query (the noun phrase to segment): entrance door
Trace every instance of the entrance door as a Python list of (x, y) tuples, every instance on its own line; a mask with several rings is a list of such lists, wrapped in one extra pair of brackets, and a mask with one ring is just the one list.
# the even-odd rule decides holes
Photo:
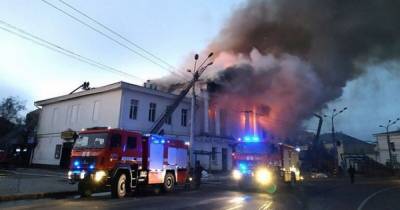
[(73, 143), (71, 142), (65, 142), (62, 147), (60, 163), (60, 167), (65, 169), (68, 168), (69, 168), (71, 152), (72, 151)]
[(226, 148), (222, 148), (222, 169), (223, 171), (227, 171), (228, 166), (227, 165), (227, 150)]

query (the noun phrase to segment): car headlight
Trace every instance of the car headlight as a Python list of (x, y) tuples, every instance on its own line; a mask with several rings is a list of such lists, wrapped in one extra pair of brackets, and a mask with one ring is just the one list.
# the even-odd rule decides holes
[(270, 183), (272, 179), (272, 176), (271, 172), (267, 169), (261, 168), (263, 169), (258, 169), (255, 174), (257, 182), (260, 182), (258, 183), (265, 185), (263, 184), (268, 184)]
[(101, 181), (106, 175), (107, 175), (105, 171), (98, 171), (95, 173), (94, 180), (97, 182)]
[(234, 169), (232, 175), (235, 180), (237, 180), (241, 179), (242, 175), (242, 173), (238, 170), (235, 169), (235, 171)]

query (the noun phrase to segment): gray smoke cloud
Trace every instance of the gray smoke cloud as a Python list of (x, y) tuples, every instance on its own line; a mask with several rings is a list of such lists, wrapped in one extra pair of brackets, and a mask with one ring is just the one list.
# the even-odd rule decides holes
[(214, 87), (213, 101), (221, 106), (228, 108), (232, 107), (232, 97), (239, 101), (237, 106), (244, 108), (254, 106), (267, 108), (268, 113), (259, 118), (263, 126), (279, 135), (287, 135), (298, 128), (303, 120), (309, 118), (313, 112), (321, 109), (329, 102), (341, 96), (346, 83), (362, 75), (366, 66), (398, 59), (400, 52), (400, 11), (400, 1), (394, 0), (324, 0), (304, 0), (300, 1), (286, 0), (250, 0), (233, 12), (231, 17), (218, 35), (209, 45), (204, 52), (213, 51), (216, 55), (215, 66), (205, 74), (210, 84)]

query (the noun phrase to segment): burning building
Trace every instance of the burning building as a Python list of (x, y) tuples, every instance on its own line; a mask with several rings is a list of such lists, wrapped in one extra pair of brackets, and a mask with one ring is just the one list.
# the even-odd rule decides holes
[[(209, 85), (210, 103), (226, 112), (227, 121), (235, 122), (240, 121), (244, 130), (255, 133), (262, 131), (267, 131), (281, 137), (287, 137), (302, 129), (302, 122), (312, 117), (312, 113), (323, 109), (327, 103), (340, 97), (347, 82), (352, 80), (365, 73), (365, 69), (369, 66), (397, 60), (400, 52), (400, 40), (397, 35), (400, 29), (398, 25), (400, 2), (394, 1), (325, 1), (311, 0), (301, 1), (279, 0), (249, 0), (234, 11), (216, 38), (205, 48), (204, 53), (214, 52), (215, 56), (214, 65), (203, 74)], [(157, 82), (168, 88), (182, 82), (173, 77), (165, 77)], [(237, 125), (232, 125), (232, 130), (236, 131)], [(257, 121), (252, 123), (253, 127), (249, 126), (251, 121)], [(182, 65), (189, 66), (189, 61)]]

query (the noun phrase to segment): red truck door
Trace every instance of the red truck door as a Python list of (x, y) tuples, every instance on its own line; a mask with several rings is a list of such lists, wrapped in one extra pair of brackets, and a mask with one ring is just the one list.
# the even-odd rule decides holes
[(126, 142), (124, 145), (122, 160), (127, 163), (132, 164), (136, 163), (140, 165), (141, 165), (142, 154), (141, 139), (141, 135), (140, 135), (136, 133), (129, 133), (129, 131), (126, 135)]
[(122, 137), (121, 133), (114, 132), (110, 134), (110, 141), (109, 145), (110, 149), (110, 161), (112, 164), (113, 165), (120, 160), (121, 160), (122, 150)]

